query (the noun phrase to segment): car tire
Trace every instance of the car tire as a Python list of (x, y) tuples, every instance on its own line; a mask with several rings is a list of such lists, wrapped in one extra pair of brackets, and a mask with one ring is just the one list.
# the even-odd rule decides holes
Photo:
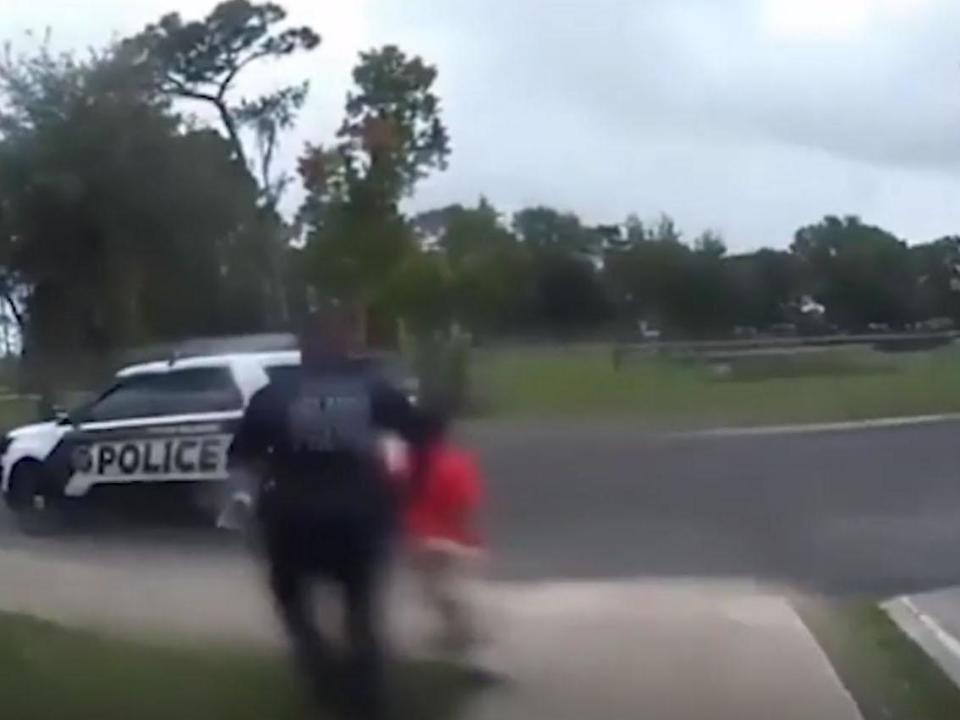
[(18, 528), (25, 534), (39, 536), (54, 534), (63, 528), (65, 518), (64, 516), (62, 499), (56, 497), (51, 493), (46, 472), (42, 464), (33, 460), (21, 460), (14, 467), (5, 499), (14, 516)]

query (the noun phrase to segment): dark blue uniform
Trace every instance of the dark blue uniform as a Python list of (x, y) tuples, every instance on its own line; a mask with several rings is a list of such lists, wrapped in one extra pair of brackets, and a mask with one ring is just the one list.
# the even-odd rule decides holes
[(316, 577), (334, 581), (342, 588), (347, 608), (346, 618), (353, 665), (350, 677), (358, 709), (375, 715), (382, 700), (382, 663), (377, 620), (378, 587), (397, 516), (393, 491), (382, 474), (376, 446), (382, 431), (393, 431), (415, 445), (418, 441), (419, 415), (404, 395), (345, 360), (273, 381), (252, 397), (230, 449), (230, 461), (256, 470), (263, 479), (258, 505), (265, 549), (270, 565), (272, 591), (301, 661), (316, 679), (319, 664), (326, 660), (324, 647), (310, 614), (308, 585)]

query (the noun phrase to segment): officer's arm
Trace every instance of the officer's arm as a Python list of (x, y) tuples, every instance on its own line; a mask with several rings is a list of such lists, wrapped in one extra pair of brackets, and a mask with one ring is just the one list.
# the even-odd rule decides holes
[(230, 468), (243, 467), (255, 467), (267, 459), (271, 442), (270, 435), (273, 424), (270, 419), (272, 406), (270, 388), (267, 386), (254, 394), (241, 419), (228, 453), (228, 464)]
[(372, 416), (373, 424), (380, 429), (394, 433), (399, 436), (415, 450), (419, 449), (424, 442), (423, 423), (421, 411), (411, 403), (407, 396), (387, 383), (378, 383), (373, 387), (372, 398)]
[(269, 405), (265, 388), (253, 396), (241, 419), (228, 452), (228, 478), (225, 488), (224, 502), (217, 523), (218, 527), (235, 529), (244, 527), (257, 503), (263, 483), (267, 479), (266, 466), (270, 446), (269, 429)]
[(406, 487), (402, 488), (402, 494), (409, 498), (417, 495), (423, 486), (426, 469), (426, 452), (427, 447), (426, 426), (422, 412), (401, 392), (387, 383), (379, 383), (374, 386), (372, 394), (372, 419), (375, 426), (382, 430), (392, 432), (404, 440), (408, 444), (410, 462)]

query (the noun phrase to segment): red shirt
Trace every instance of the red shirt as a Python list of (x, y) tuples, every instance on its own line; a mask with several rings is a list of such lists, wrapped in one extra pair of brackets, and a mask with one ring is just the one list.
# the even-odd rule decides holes
[(479, 468), (473, 456), (465, 451), (442, 442), (429, 449), (426, 454), (422, 483), (409, 505), (405, 517), (406, 529), (415, 541), (447, 541), (471, 547), (478, 547), (481, 543), (475, 524), (475, 517), (482, 499), (482, 483)]

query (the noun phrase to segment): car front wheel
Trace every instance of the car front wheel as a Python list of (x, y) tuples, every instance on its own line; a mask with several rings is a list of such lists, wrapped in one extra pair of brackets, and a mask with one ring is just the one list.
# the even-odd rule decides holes
[(44, 467), (39, 462), (31, 460), (21, 460), (14, 468), (5, 498), (8, 506), (12, 510), (18, 526), (24, 533), (32, 535), (46, 535), (54, 533), (61, 529), (64, 523), (62, 499), (51, 492)]

